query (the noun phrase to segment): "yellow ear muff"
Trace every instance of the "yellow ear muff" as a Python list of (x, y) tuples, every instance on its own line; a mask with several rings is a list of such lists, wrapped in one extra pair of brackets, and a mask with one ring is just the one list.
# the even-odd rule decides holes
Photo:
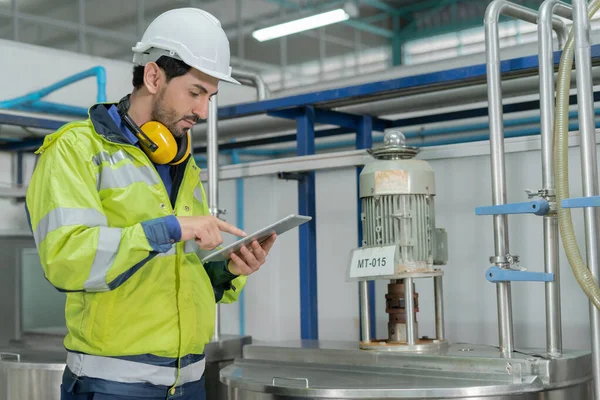
[(150, 121), (141, 126), (141, 131), (156, 145), (156, 149), (152, 151), (149, 145), (144, 140), (140, 140), (143, 149), (153, 163), (160, 164), (166, 164), (173, 161), (178, 152), (178, 146), (176, 140), (168, 129), (161, 123), (157, 121)]
[(185, 136), (177, 139), (177, 143), (178, 151), (175, 157), (171, 160), (170, 165), (177, 165), (181, 163), (187, 159), (191, 152), (191, 134), (189, 129)]

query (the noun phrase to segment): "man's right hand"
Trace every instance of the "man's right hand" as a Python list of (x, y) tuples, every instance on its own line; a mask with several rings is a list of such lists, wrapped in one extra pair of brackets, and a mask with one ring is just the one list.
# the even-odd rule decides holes
[(223, 240), (220, 232), (227, 232), (240, 237), (245, 237), (246, 233), (234, 226), (213, 216), (196, 216), (192, 217), (177, 217), (181, 228), (182, 236), (181, 241), (191, 240), (195, 240), (202, 250), (212, 250), (221, 245)]

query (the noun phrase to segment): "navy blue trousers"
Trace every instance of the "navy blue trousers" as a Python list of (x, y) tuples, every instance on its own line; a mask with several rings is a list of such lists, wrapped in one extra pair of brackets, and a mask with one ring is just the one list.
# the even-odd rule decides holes
[(91, 378), (83, 377), (78, 377), (71, 372), (67, 367), (64, 372), (61, 387), (61, 400), (206, 400), (205, 385), (204, 387), (205, 380), (204, 376), (200, 381), (190, 383), (177, 387), (175, 393), (171, 395), (168, 387), (161, 387), (144, 384), (134, 384), (114, 382)]

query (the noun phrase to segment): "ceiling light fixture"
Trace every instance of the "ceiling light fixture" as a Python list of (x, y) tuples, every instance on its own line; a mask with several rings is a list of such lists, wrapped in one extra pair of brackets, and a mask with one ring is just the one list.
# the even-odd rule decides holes
[(330, 11), (284, 23), (253, 31), (252, 35), (255, 39), (261, 42), (289, 35), (317, 28), (341, 22), (349, 19), (350, 15), (345, 9), (341, 8)]

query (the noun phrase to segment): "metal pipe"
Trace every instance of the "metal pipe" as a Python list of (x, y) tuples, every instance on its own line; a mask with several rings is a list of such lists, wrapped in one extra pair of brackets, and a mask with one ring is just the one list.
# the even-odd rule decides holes
[(268, 88), (266, 84), (259, 74), (253, 72), (237, 69), (232, 70), (232, 77), (238, 80), (251, 83), (257, 90), (257, 100), (263, 100), (269, 96), (269, 92)]
[(413, 278), (404, 278), (405, 298), (406, 324), (406, 329), (407, 345), (415, 345), (417, 338), (417, 333), (415, 327), (415, 318), (414, 295)]
[(23, 336), (22, 297), (23, 296), (22, 289), (22, 270), (23, 266), (22, 263), (23, 252), (16, 252), (15, 275), (15, 282), (14, 280), (15, 288), (15, 304), (14, 313), (15, 317), (14, 334), (14, 340), (21, 341)]
[[(554, 145), (554, 69), (551, 20), (554, 13), (566, 18), (572, 18), (572, 11), (569, 5), (557, 0), (545, 0), (539, 10), (538, 40), (539, 50), (540, 102), (541, 143), (542, 165), (542, 188), (548, 201), (555, 202)], [(544, 255), (545, 273), (554, 273), (554, 281), (545, 283), (546, 335), (546, 350), (549, 355), (558, 356), (562, 353), (562, 331), (561, 314), (558, 224), (558, 215), (554, 212), (543, 217)], [(561, 49), (565, 42), (559, 43)]]
[[(207, 167), (209, 176), (208, 183), (209, 192), (208, 201), (209, 210), (212, 215), (218, 218), (222, 212), (218, 206), (218, 133), (217, 129), (218, 119), (218, 96), (214, 95), (209, 103), (209, 113), (207, 121), (208, 126), (207, 139), (207, 155), (208, 163)], [(266, 85), (259, 75), (239, 70), (231, 74), (236, 78), (252, 81), (257, 89), (257, 94), (258, 100), (264, 99), (266, 95)], [(221, 307), (217, 304), (215, 316), (215, 328), (213, 337), (213, 341), (218, 341), (220, 338), (220, 317)]]
[[(478, 84), (476, 85), (414, 95), (410, 95), (382, 100), (377, 98), (357, 104), (331, 108), (335, 111), (341, 111), (358, 114), (367, 114), (375, 116), (390, 116), (420, 111), (473, 104), (481, 102), (482, 108), (487, 100), (487, 84)], [(253, 136), (273, 135), (289, 133), (295, 133), (295, 121), (261, 114), (218, 121), (219, 138), (223, 140)], [(502, 83), (504, 100), (515, 97), (539, 94), (539, 78), (538, 75), (508, 80)], [(207, 129), (206, 123), (199, 123), (196, 128), (194, 133), (199, 139), (204, 140)], [(600, 69), (594, 68), (594, 84), (600, 84)], [(575, 70), (571, 77), (575, 80)], [(280, 97), (276, 93), (272, 98)]]
[[(500, 15), (505, 15), (532, 23), (537, 23), (537, 13), (533, 10), (510, 2), (506, 0), (495, 0), (487, 7), (484, 19), (485, 33), (486, 60), (488, 84), (487, 88), (488, 94), (490, 130), (491, 162), (492, 176), (492, 196), (494, 205), (506, 204), (507, 199), (504, 154), (504, 137), (501, 78), (500, 69), (500, 50), (498, 24)], [(511, 357), (514, 347), (513, 327), (511, 297), (511, 288), (509, 282), (497, 283), (497, 294), (500, 349), (504, 357)], [(494, 263), (500, 267), (507, 267), (506, 257), (509, 253), (508, 220), (506, 215), (496, 215), (493, 217), (495, 252)], [(560, 38), (564, 30), (564, 23), (556, 18), (552, 18), (552, 25)]]
[(208, 197), (208, 204), (211, 215), (218, 217), (220, 213), (218, 206), (218, 150), (217, 129), (218, 107), (218, 95), (214, 95), (209, 102), (209, 115), (207, 119), (208, 129), (207, 142), (208, 172), (209, 176), (208, 185), (209, 194)]
[[(598, 179), (594, 117), (593, 110), (594, 106), (592, 89), (591, 68), (590, 25), (587, 9), (587, 0), (573, 0), (573, 24), (575, 43), (576, 75), (576, 79), (580, 129), (580, 141), (583, 193), (585, 197), (598, 196)], [(588, 267), (597, 283), (600, 275), (599, 256), (598, 252), (600, 243), (597, 229), (599, 225), (599, 214), (596, 207), (586, 207), (584, 211), (584, 215), (586, 238), (586, 255)], [(591, 329), (593, 382), (594, 398), (600, 399), (600, 311), (590, 303), (590, 321)]]
[(362, 342), (367, 343), (371, 342), (370, 321), (369, 308), (368, 281), (359, 281), (360, 311), (361, 309), (361, 332)]
[(443, 291), (443, 285), (442, 276), (437, 276), (433, 278), (434, 282), (434, 290), (435, 312), (436, 339), (441, 341), (445, 339), (444, 314)]
[[(207, 121), (208, 125), (207, 145), (208, 181), (208, 201), (209, 211), (212, 216), (219, 217), (220, 213), (218, 206), (218, 147), (217, 128), (218, 106), (218, 95), (214, 95), (209, 102), (209, 113)], [(215, 315), (215, 326), (214, 330), (213, 341), (218, 341), (220, 338), (220, 306), (217, 304)]]

